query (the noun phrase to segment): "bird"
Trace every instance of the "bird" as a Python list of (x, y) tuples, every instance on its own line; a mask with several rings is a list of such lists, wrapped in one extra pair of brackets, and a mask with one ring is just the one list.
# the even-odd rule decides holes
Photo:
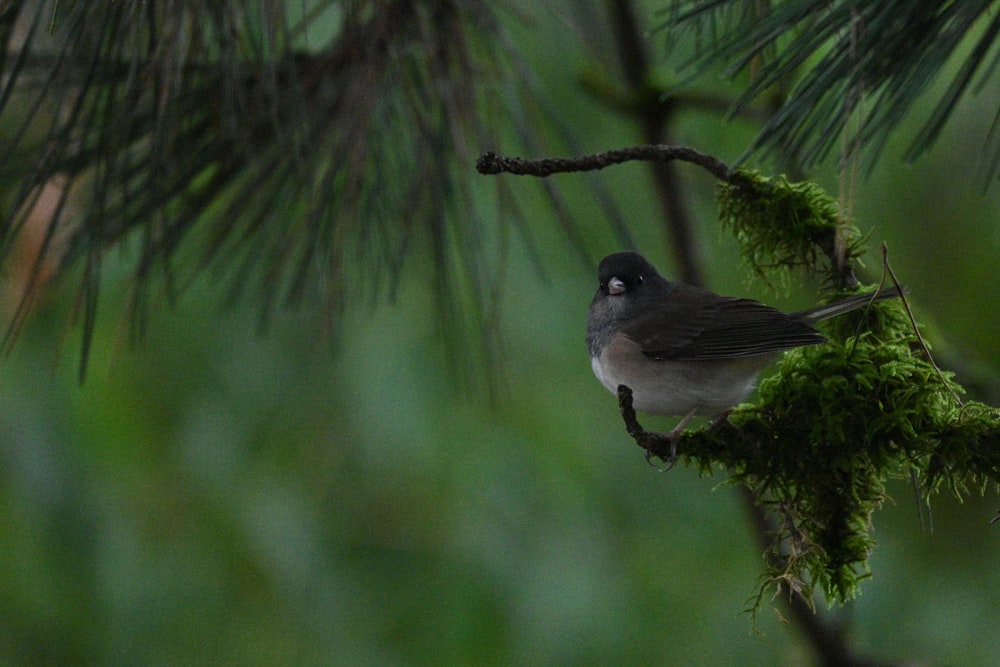
[(862, 308), (876, 301), (900, 296), (900, 289), (895, 286), (852, 296), (824, 305), (788, 314), (753, 299), (719, 295), (707, 289), (666, 280), (643, 255), (629, 250), (608, 255), (598, 264), (598, 288), (589, 307), (586, 340), (594, 373), (604, 387), (617, 394), (622, 384), (631, 390), (634, 409), (653, 415), (681, 416), (681, 421), (668, 436), (675, 439), (693, 417), (721, 415), (745, 400), (755, 388), (758, 375), (787, 349), (824, 343), (827, 338), (813, 327), (818, 322)]

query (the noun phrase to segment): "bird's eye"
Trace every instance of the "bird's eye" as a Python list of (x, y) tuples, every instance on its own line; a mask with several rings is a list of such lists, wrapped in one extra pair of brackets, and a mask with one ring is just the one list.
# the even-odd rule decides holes
[(644, 280), (644, 276), (640, 274), (637, 278), (637, 282), (638, 284), (642, 284)]

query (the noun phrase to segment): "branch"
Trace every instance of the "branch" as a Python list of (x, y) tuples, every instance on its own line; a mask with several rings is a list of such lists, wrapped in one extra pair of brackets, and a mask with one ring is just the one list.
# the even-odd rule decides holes
[[(828, 258), (832, 267), (838, 267), (833, 278), (834, 284), (849, 290), (857, 288), (859, 282), (855, 274), (853, 262), (839, 259), (836, 241), (837, 220), (835, 202), (829, 201), (829, 211), (823, 211), (822, 202), (812, 201), (819, 196), (826, 197), (818, 187), (808, 182), (791, 184), (783, 179), (766, 179), (751, 173), (732, 168), (716, 157), (686, 146), (659, 144), (645, 144), (571, 158), (544, 158), (532, 159), (502, 156), (491, 152), (482, 153), (476, 161), (477, 172), (486, 175), (508, 174), (533, 176), (544, 178), (555, 174), (597, 170), (630, 161), (643, 161), (664, 163), (679, 161), (694, 164), (729, 186), (740, 203), (742, 222), (754, 226), (759, 226), (759, 222), (748, 217), (742, 202), (759, 202), (758, 210), (771, 211), (775, 208), (771, 195), (780, 194), (791, 205), (802, 211), (782, 211), (775, 223), (780, 235), (787, 235), (790, 222), (809, 212), (829, 213), (828, 229), (818, 236), (806, 238), (809, 248), (816, 247)], [(685, 282), (698, 283), (685, 276)], [(696, 277), (699, 271), (690, 271)]]
[(747, 181), (739, 171), (734, 170), (717, 158), (686, 146), (647, 144), (602, 152), (573, 158), (550, 158), (530, 159), (500, 156), (491, 152), (485, 152), (477, 160), (476, 167), (480, 174), (493, 175), (504, 173), (544, 177), (556, 174), (596, 170), (630, 161), (650, 161), (667, 162), (678, 160), (691, 163), (701, 167), (720, 180), (735, 185), (742, 185)]
[(628, 433), (645, 452), (648, 461), (652, 456), (665, 461), (672, 461), (676, 453), (676, 446), (677, 438), (664, 434), (645, 430), (638, 422), (636, 413), (633, 407), (633, 391), (625, 385), (619, 385), (617, 392), (621, 414)]

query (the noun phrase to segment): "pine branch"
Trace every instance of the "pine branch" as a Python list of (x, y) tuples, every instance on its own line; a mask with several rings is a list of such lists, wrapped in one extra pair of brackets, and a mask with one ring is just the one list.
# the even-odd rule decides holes
[[(269, 2), (175, 2), (43, 0), (37, 3), (6, 3), (0, 16), (0, 39), (9, 39), (16, 28), (24, 43), (4, 53), (0, 117), (16, 130), (0, 147), (0, 174), (9, 185), (0, 235), (0, 264), (7, 263), (40, 188), (58, 176), (79, 196), (80, 216), (52, 219), (37, 265), (57, 264), (59, 277), (78, 276), (85, 354), (98, 311), (102, 258), (115, 247), (133, 268), (133, 319), (141, 331), (144, 308), (162, 286), (168, 297), (208, 273), (228, 284), (228, 299), (254, 298), (265, 323), (279, 308), (309, 303), (324, 304), (333, 319), (351, 302), (390, 298), (396, 292), (406, 259), (428, 247), (443, 333), (464, 338), (454, 348), (457, 369), (473, 366), (462, 354), (488, 358), (496, 293), (484, 269), (491, 227), (474, 206), (467, 175), (471, 146), (496, 144), (494, 127), (514, 125), (530, 145), (540, 146), (540, 118), (523, 116), (532, 96), (524, 65), (502, 31), (497, 3), (426, 0), (323, 1), (311, 4), (311, 14), (294, 18), (291, 4)], [(5, 333), (8, 346), (26, 317), (43, 271), (24, 288), (22, 303)], [(305, 38), (317, 17), (334, 26), (323, 44)], [(482, 95), (479, 85), (489, 79), (499, 95)]]
[[(865, 167), (872, 169), (888, 139), (933, 84), (955, 62), (958, 70), (912, 141), (906, 156), (913, 160), (934, 145), (962, 97), (995, 81), (1000, 60), (1000, 19), (991, 0), (915, 2), (904, 0), (865, 0), (861, 2), (794, 0), (762, 3), (739, 0), (675, 0), (669, 4), (668, 19), (659, 26), (675, 40), (674, 30), (693, 32), (700, 53), (688, 63), (699, 73), (723, 66), (731, 76), (754, 69), (736, 110), (763, 96), (790, 74), (802, 71), (792, 92), (759, 134), (750, 152), (779, 157), (795, 155), (805, 169), (826, 159), (844, 131), (852, 135), (847, 140), (862, 147)], [(983, 127), (982, 137), (990, 152), (985, 161), (991, 178), (996, 175), (1000, 159), (1000, 142), (995, 127)], [(850, 122), (859, 113), (860, 121), (855, 128)]]

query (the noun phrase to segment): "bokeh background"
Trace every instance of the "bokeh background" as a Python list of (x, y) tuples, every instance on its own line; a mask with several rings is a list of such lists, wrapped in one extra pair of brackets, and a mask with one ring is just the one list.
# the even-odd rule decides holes
[[(779, 601), (765, 600), (754, 624), (749, 614), (763, 563), (743, 507), (721, 468), (708, 477), (682, 465), (664, 474), (649, 465), (622, 428), (615, 401), (592, 376), (583, 337), (597, 258), (621, 247), (589, 195), (593, 176), (561, 175), (552, 178), (566, 199), (592, 262), (584, 262), (556, 227), (536, 181), (505, 177), (531, 222), (531, 244), (512, 229), (500, 281), (495, 360), (456, 374), (438, 324), (430, 262), (414, 256), (393, 299), (373, 303), (360, 292), (330, 332), (322, 307), (286, 311), (262, 328), (253, 302), (224, 307), (215, 279), (203, 275), (174, 300), (154, 302), (144, 337), (134, 341), (128, 324), (129, 250), (109, 257), (86, 381), (78, 382), (80, 338), (72, 283), (54, 283), (0, 366), (0, 665), (76, 664), (561, 665), (650, 664), (806, 665), (813, 659), (794, 627), (782, 622)], [(858, 225), (870, 235), (868, 269), (878, 276), (882, 241), (943, 366), (956, 369), (973, 397), (997, 404), (1000, 316), (995, 287), (1000, 278), (1000, 204), (995, 183), (985, 190), (977, 172), (983, 125), (1000, 103), (998, 90), (986, 89), (964, 103), (934, 150), (911, 165), (900, 159), (906, 141), (893, 141), (873, 174), (861, 182), (853, 206)], [(933, 531), (923, 527), (908, 479), (890, 483), (892, 501), (873, 517), (872, 577), (847, 607), (818, 610), (841, 623), (860, 651), (883, 658), (941, 665), (991, 665), (999, 653), (1000, 526), (988, 526), (1000, 503), (993, 489), (960, 502), (944, 495), (933, 499)], [(510, 30), (551, 106), (588, 153), (640, 142), (635, 127), (587, 93), (578, 81), (602, 55), (584, 47), (564, 7), (510, 19)], [(788, 309), (810, 305), (817, 288), (794, 279), (778, 291), (751, 278), (732, 239), (717, 226), (712, 179), (693, 169), (682, 171), (685, 196), (695, 215), (698, 253), (709, 285), (720, 292), (753, 296)], [(638, 247), (669, 275), (674, 268), (645, 165), (631, 163), (598, 174), (625, 212)], [(754, 123), (694, 112), (677, 118), (673, 139), (732, 162), (752, 139)], [(470, 166), (467, 174), (498, 234), (509, 222), (493, 201), (496, 183)], [(835, 193), (841, 181), (832, 169), (811, 175)], [(709, 79), (699, 85), (726, 92), (731, 83)]]

